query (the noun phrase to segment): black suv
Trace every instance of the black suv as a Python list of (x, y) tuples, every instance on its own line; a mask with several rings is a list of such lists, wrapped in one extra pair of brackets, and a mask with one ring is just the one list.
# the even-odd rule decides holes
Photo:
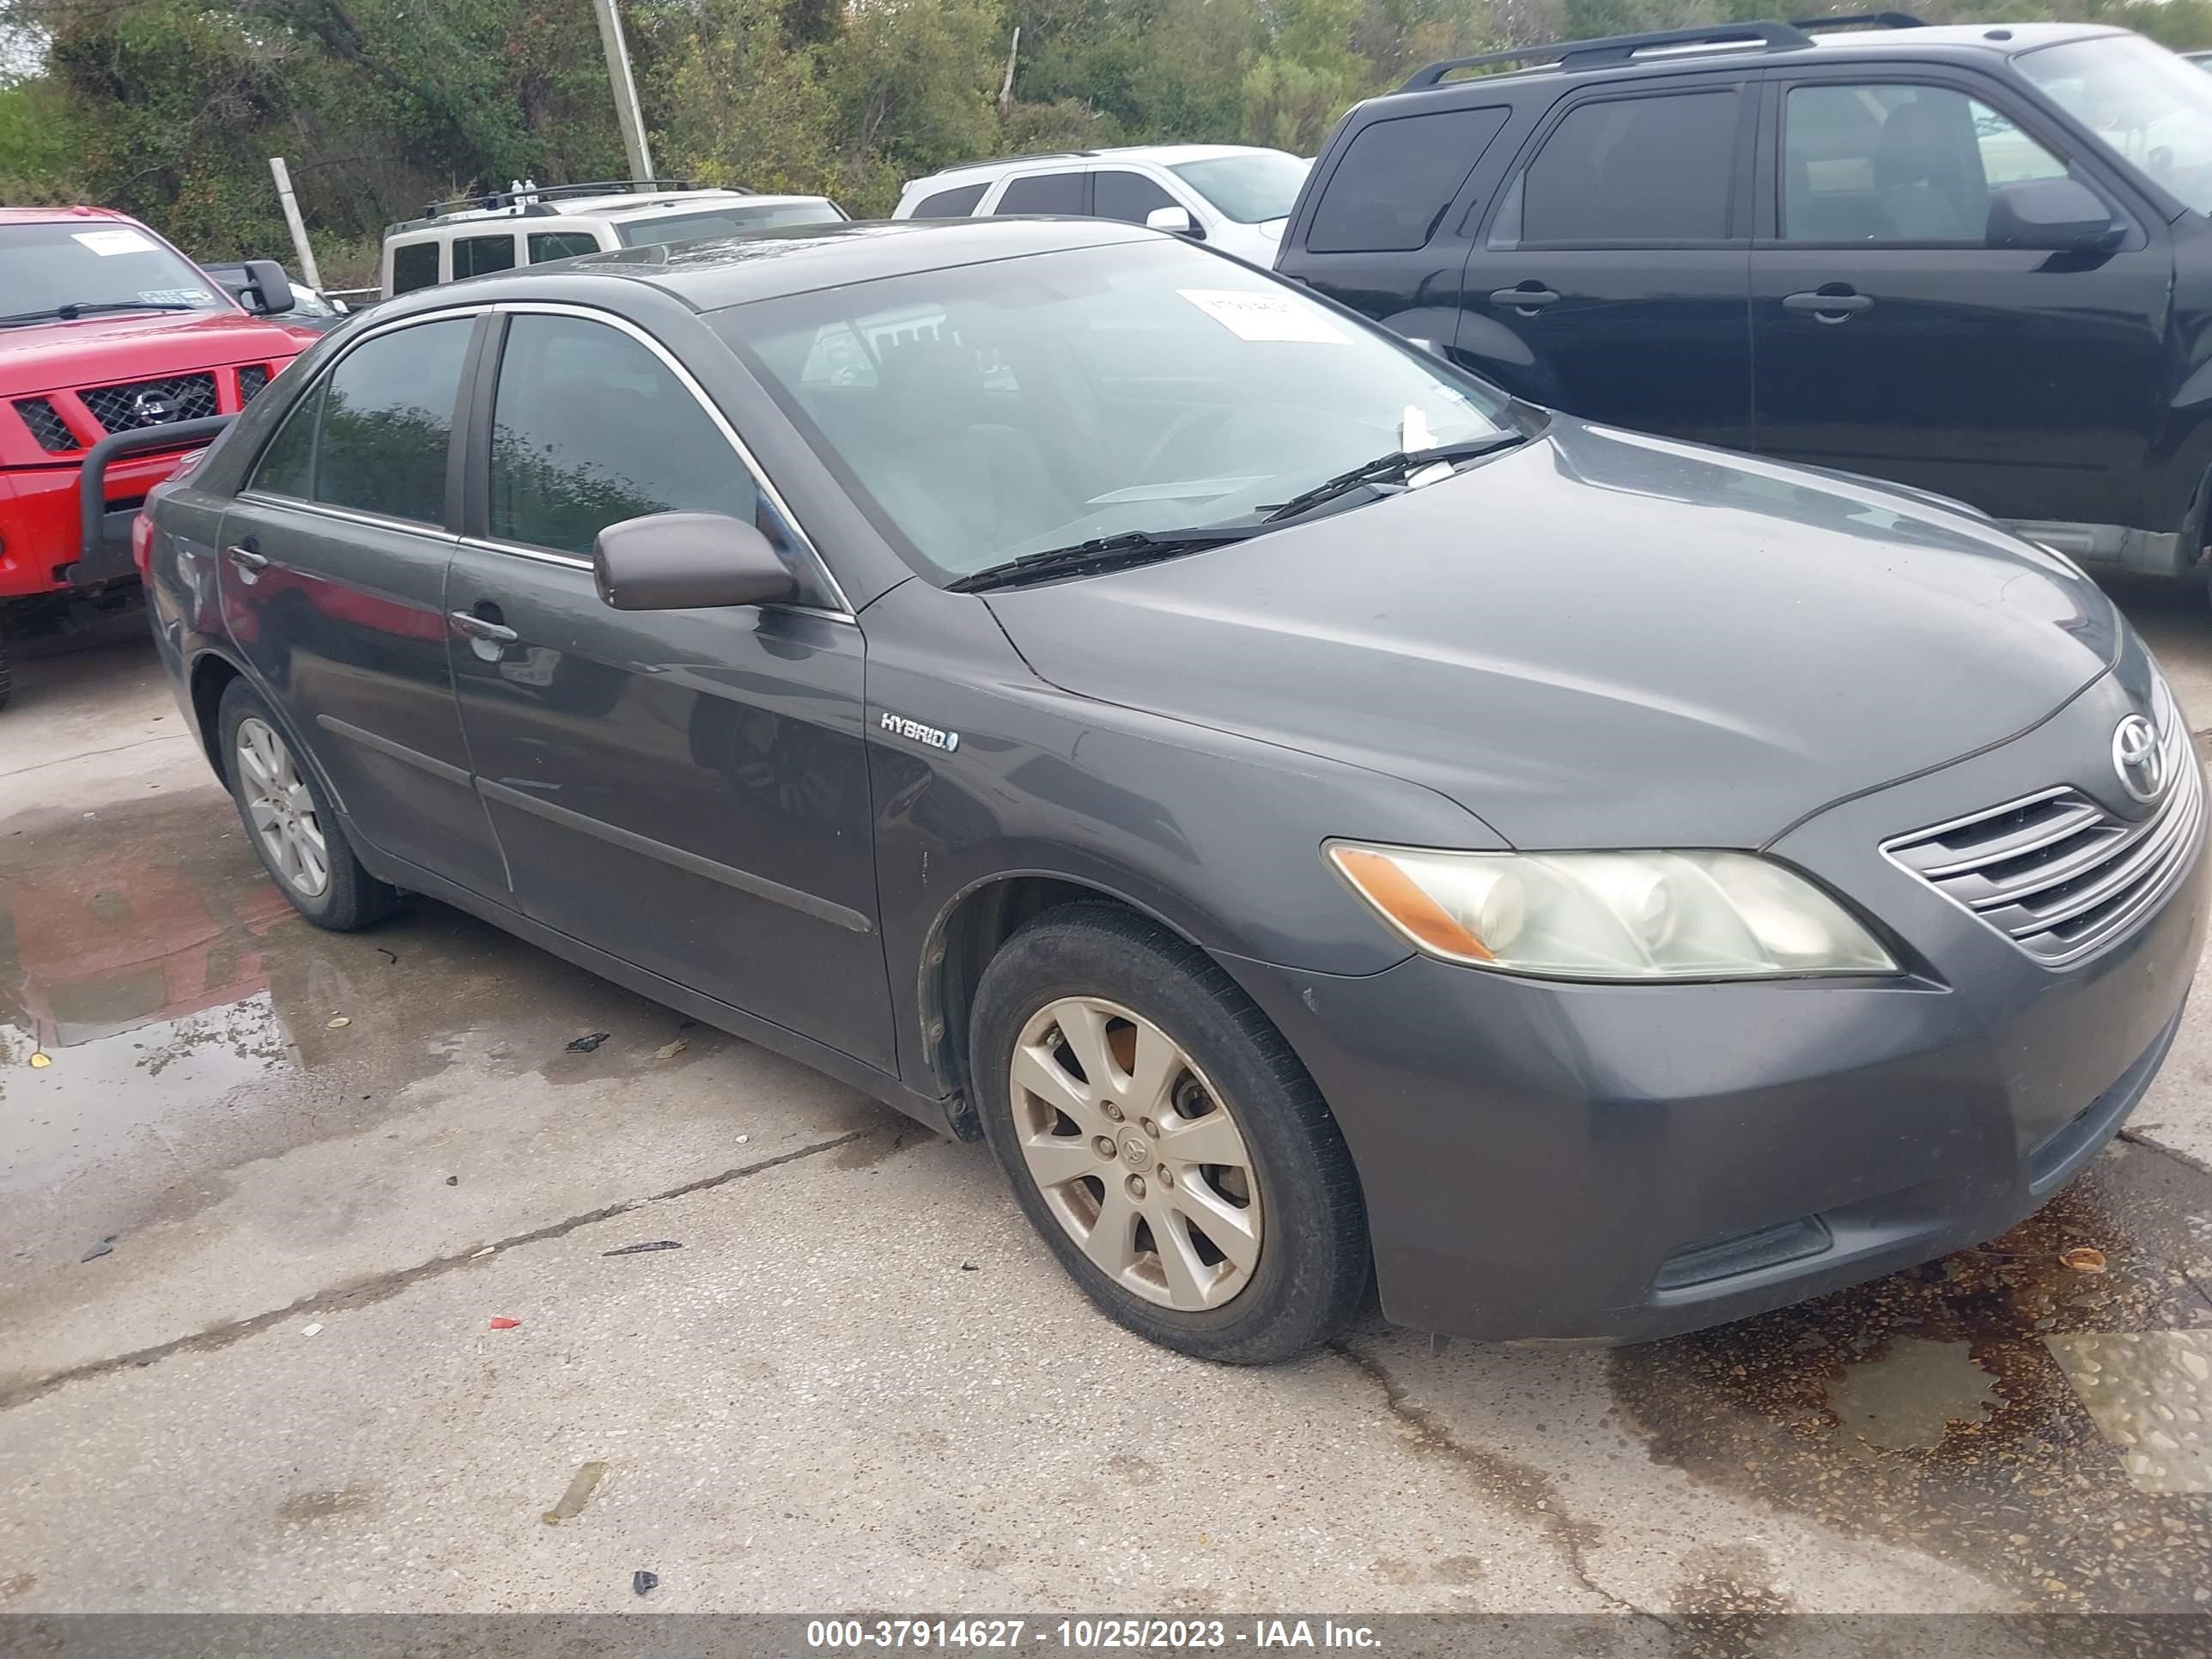
[(2205, 543), (2212, 404), (2212, 76), (2126, 31), (2059, 24), (1935, 28), (1887, 12), (1870, 17), (1745, 24), (1534, 47), (1435, 64), (1343, 119), (1313, 168), (1284, 238), (1277, 268), (1534, 401), (1622, 425), (1893, 480), (1963, 500), (2081, 561), (2176, 575), (2195, 568)]

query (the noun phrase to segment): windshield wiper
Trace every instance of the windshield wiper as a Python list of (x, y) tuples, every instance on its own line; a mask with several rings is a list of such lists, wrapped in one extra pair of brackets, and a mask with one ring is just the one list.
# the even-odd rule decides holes
[(1026, 555), (987, 567), (945, 584), (950, 592), (975, 592), (1056, 576), (1086, 574), (1170, 557), (1197, 548), (1222, 544), (1248, 538), (1265, 529), (1263, 523), (1248, 522), (1155, 532), (1132, 532)]
[(1527, 434), (1516, 431), (1481, 439), (1413, 451), (1395, 451), (1327, 480), (1267, 511), (1267, 522), (1279, 522), (1298, 515), (1357, 488), (1404, 477), (1431, 465), (1469, 460), (1528, 441)]
[(187, 311), (203, 308), (191, 303), (179, 301), (133, 301), (96, 302), (72, 302), (42, 310), (0, 316), (0, 327), (52, 320), (75, 320), (86, 314), (125, 311)]

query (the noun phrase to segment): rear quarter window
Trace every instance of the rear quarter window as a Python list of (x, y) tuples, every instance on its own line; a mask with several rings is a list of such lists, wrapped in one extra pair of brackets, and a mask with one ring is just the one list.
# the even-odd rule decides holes
[(913, 218), (943, 218), (970, 216), (988, 189), (988, 181), (937, 191), (923, 198), (915, 206), (909, 216)]
[(1310, 252), (1412, 251), (1425, 245), (1474, 167), (1510, 114), (1504, 106), (1425, 113), (1375, 122), (1357, 133), (1322, 191), (1305, 240)]
[(392, 251), (392, 289), (394, 296), (438, 283), (439, 278), (439, 244), (433, 240), (398, 246)]

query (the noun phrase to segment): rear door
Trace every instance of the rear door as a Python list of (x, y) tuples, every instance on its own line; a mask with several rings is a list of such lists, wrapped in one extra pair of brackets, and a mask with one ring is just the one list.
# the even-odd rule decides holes
[(447, 658), (442, 599), (459, 494), (454, 416), (474, 343), (477, 314), (447, 313), (371, 332), (356, 340), (279, 427), (223, 519), (218, 582), (225, 623), (261, 686), (321, 765), (354, 829), (380, 851), (489, 895), (505, 891), (504, 872), (483, 812), (472, 792)]
[[(2132, 525), (2160, 392), (2172, 251), (2156, 216), (2126, 210), (2120, 192), (2023, 101), (1984, 78), (1936, 69), (1875, 75), (1863, 66), (1773, 76), (1762, 168), (1762, 225), (1752, 260), (1757, 449), (1775, 455), (1886, 477), (1955, 496), (2006, 520)], [(2071, 176), (2091, 186), (2130, 222), (2126, 241), (2114, 252), (2075, 255), (1986, 246), (1991, 200), (2006, 185)]]
[[(861, 726), (864, 656), (861, 630), (723, 420), (671, 356), (635, 327), (593, 311), (509, 307), (498, 357), (483, 364), (468, 525), (446, 592), (461, 717), (482, 791), (526, 915), (629, 963), (888, 1070), (893, 1066), (890, 1002), (876, 921), (872, 822)], [(598, 599), (588, 555), (599, 530), (620, 520), (674, 509), (720, 512), (752, 522), (787, 553), (811, 605), (645, 612), (617, 611)]]
[(1520, 395), (1576, 415), (1711, 443), (1741, 447), (1750, 435), (1751, 375), (1748, 279), (1753, 102), (1740, 74), (1687, 76), (1664, 83), (1601, 86), (1562, 99), (1525, 147), (1470, 252), (1463, 277), (1466, 301), (1455, 349), (1471, 367)]

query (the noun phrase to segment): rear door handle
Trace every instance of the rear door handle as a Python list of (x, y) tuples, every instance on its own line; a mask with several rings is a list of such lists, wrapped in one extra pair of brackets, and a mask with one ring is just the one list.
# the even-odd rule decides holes
[(449, 612), (449, 621), (457, 631), (472, 639), (501, 645), (514, 642), (520, 637), (515, 629), (465, 611)]
[(1784, 308), (1795, 312), (1813, 313), (1818, 320), (1827, 322), (1842, 322), (1850, 314), (1865, 310), (1875, 303), (1871, 297), (1845, 289), (1833, 292), (1809, 291), (1790, 294), (1781, 301)]
[(1559, 292), (1538, 287), (1515, 287), (1492, 291), (1490, 297), (1493, 304), (1531, 312), (1541, 307), (1558, 301), (1562, 296)]
[(258, 552), (251, 539), (229, 546), (225, 550), (227, 556), (241, 571), (257, 573), (265, 568), (270, 562), (270, 559)]

